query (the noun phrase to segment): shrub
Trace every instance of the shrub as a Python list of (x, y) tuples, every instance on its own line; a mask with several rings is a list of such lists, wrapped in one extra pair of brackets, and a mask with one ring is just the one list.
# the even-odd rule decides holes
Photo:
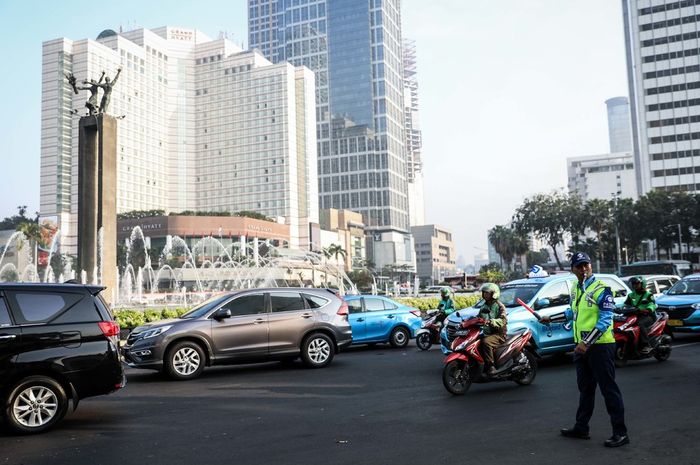
[(116, 321), (122, 329), (132, 329), (145, 323), (145, 317), (143, 312), (136, 310), (132, 310), (127, 309), (123, 310), (118, 310), (114, 312), (114, 316)]
[(162, 319), (162, 312), (159, 310), (149, 309), (144, 311), (144, 315), (145, 321), (149, 323), (157, 321)]
[[(397, 298), (396, 301), (401, 303), (418, 309), (424, 312), (431, 309), (437, 309), (440, 299), (436, 297), (419, 297), (417, 298)], [(457, 310), (470, 307), (480, 300), (480, 295), (476, 294), (465, 296), (455, 296), (454, 298), (455, 306)]]
[(166, 309), (163, 309), (161, 314), (163, 319), (170, 319), (177, 318), (179, 315), (177, 309), (170, 309), (164, 308)]

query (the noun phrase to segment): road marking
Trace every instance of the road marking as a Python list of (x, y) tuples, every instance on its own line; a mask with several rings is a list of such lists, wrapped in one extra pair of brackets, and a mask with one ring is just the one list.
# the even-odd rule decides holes
[(693, 345), (700, 344), (700, 340), (699, 342), (695, 342), (678, 345), (673, 344), (672, 347), (673, 348), (679, 348)]

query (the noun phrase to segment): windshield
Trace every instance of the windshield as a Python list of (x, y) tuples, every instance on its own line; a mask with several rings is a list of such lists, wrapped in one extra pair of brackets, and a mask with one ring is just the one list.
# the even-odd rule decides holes
[(198, 318), (204, 315), (213, 309), (219, 304), (230, 297), (229, 293), (224, 295), (219, 294), (211, 297), (198, 305), (188, 312), (184, 314), (179, 318), (184, 319), (193, 319)]
[(507, 284), (501, 287), (501, 294), (500, 301), (508, 308), (518, 307), (517, 298), (525, 302), (529, 302), (542, 287), (544, 283), (525, 283), (521, 284)]
[(667, 295), (683, 295), (700, 294), (700, 277), (696, 277), (698, 278), (686, 279), (679, 281), (668, 290)]

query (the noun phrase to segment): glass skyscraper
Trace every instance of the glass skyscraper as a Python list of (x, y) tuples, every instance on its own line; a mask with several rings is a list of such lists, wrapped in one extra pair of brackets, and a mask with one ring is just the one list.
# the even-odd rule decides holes
[(305, 65), (316, 74), (316, 94), (319, 190), (321, 208), (348, 209), (362, 213), (365, 223), (372, 231), (374, 247), (368, 247), (370, 258), (379, 267), (385, 264), (414, 264), (412, 241), (410, 234), (405, 136), (400, 0), (248, 0), (249, 44), (252, 49), (258, 49), (273, 62), (288, 61), (296, 66)]

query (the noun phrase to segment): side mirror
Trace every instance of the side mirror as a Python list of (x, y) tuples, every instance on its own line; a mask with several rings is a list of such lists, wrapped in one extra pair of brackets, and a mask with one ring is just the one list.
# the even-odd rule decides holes
[(546, 308), (546, 307), (550, 306), (551, 303), (549, 299), (545, 298), (537, 300), (535, 307), (538, 309)]
[(218, 321), (232, 317), (230, 309), (226, 308), (221, 308), (214, 312), (213, 317), (213, 318)]
[(627, 291), (623, 289), (620, 289), (616, 291), (615, 290), (614, 297), (623, 297), (627, 296)]
[(670, 289), (666, 289), (662, 291), (662, 294), (667, 294), (669, 290)]

